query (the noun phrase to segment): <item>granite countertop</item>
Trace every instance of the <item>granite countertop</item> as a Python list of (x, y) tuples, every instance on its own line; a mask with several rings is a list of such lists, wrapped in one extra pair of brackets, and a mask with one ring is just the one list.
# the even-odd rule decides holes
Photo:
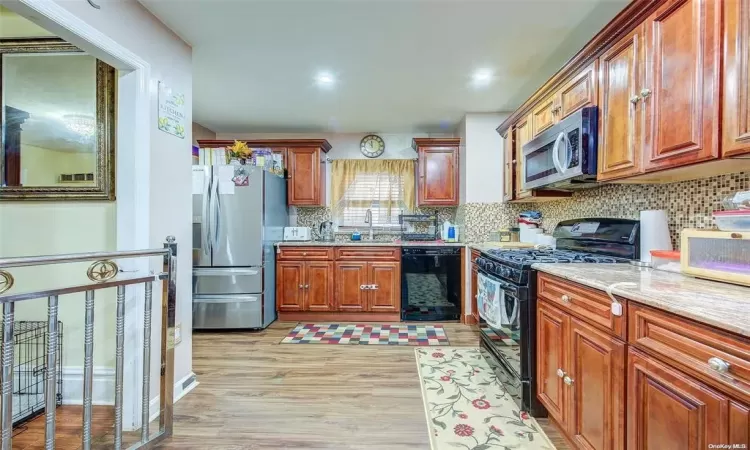
[(427, 241), (407, 241), (403, 242), (375, 241), (341, 241), (337, 242), (307, 241), (296, 242), (288, 241), (275, 243), (278, 246), (292, 246), (296, 247), (303, 246), (323, 246), (327, 247), (340, 246), (348, 246), (371, 247), (375, 246), (394, 247), (403, 247), (407, 246), (418, 247), (463, 247), (467, 244), (459, 242), (455, 243)]
[(538, 264), (532, 265), (534, 269), (603, 291), (612, 284), (626, 282), (634, 283), (634, 286), (622, 285), (612, 288), (612, 294), (646, 305), (670, 312), (724, 330), (750, 337), (750, 288), (731, 284), (699, 279), (680, 274), (658, 270), (638, 268), (629, 264), (594, 264), (590, 263), (554, 264)]

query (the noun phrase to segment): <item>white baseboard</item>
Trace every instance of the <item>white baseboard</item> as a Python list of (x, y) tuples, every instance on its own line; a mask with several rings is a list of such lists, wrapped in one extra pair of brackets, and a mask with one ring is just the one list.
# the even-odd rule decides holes
[[(95, 405), (114, 405), (115, 389), (115, 369), (106, 367), (93, 367), (92, 394), (92, 403)], [(79, 366), (73, 366), (71, 367), (63, 367), (62, 371), (63, 387), (63, 404), (68, 405), (83, 405), (83, 367)]]
[[(173, 403), (176, 403), (196, 387), (199, 385), (195, 373), (191, 372), (189, 374), (176, 382), (175, 381), (173, 396)], [(149, 401), (149, 420), (152, 421), (159, 417), (160, 410), (160, 396), (158, 395)], [(192, 379), (192, 382), (185, 387), (185, 383)]]

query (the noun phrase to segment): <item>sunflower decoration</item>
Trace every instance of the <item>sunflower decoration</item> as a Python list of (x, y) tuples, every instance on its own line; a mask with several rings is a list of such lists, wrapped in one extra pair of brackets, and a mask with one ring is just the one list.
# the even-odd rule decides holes
[(252, 156), (252, 151), (245, 142), (241, 142), (236, 140), (232, 146), (228, 146), (227, 149), (230, 158), (236, 158), (242, 161), (247, 159)]

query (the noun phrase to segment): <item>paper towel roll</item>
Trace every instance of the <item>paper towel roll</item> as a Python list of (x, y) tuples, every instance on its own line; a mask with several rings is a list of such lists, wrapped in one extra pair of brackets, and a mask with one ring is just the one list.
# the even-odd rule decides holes
[(640, 260), (646, 262), (651, 262), (650, 250), (673, 250), (672, 243), (669, 231), (667, 214), (665, 210), (645, 210), (640, 212)]

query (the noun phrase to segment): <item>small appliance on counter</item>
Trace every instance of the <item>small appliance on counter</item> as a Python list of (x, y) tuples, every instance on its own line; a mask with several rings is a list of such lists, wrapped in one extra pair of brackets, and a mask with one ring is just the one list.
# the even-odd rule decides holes
[(335, 238), (333, 228), (333, 223), (330, 221), (323, 221), (319, 226), (319, 237), (320, 241), (327, 242), (334, 242)]
[(673, 248), (669, 230), (667, 212), (664, 210), (644, 210), (640, 212), (640, 260), (644, 262), (651, 262), (651, 252), (654, 250), (664, 250), (671, 251)]
[(682, 273), (696, 277), (742, 285), (750, 287), (750, 233), (732, 232), (710, 230), (684, 229), (681, 234), (681, 265)]
[(310, 241), (312, 240), (311, 227), (284, 227), (284, 231), (283, 238), (284, 241), (292, 241), (297, 242)]

